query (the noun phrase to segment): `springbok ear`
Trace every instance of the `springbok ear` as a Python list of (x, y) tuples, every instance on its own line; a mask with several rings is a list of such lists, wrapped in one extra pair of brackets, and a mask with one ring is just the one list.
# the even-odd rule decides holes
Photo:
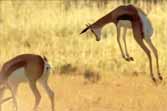
[(82, 30), (80, 34), (84, 33), (85, 32), (89, 29), (88, 25), (84, 30)]

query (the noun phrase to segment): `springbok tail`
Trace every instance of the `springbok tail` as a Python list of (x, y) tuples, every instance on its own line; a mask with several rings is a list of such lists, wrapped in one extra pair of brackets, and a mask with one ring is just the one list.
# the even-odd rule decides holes
[(48, 62), (48, 60), (46, 56), (43, 56), (44, 66), (43, 74), (44, 73), (45, 74), (50, 73), (51, 69), (51, 66)]

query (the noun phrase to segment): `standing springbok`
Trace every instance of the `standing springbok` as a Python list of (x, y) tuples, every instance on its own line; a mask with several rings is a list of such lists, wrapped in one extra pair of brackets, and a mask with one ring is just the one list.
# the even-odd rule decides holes
[[(3, 64), (2, 68), (0, 72), (0, 84), (1, 88), (0, 93), (0, 97), (2, 97), (4, 89), (9, 88), (12, 94), (13, 101), (15, 108), (16, 111), (17, 111), (18, 108), (17, 107), (16, 95), (18, 86), (21, 82), (25, 82), (28, 81), (30, 87), (35, 97), (35, 101), (34, 110), (36, 110), (40, 102), (41, 98), (41, 96), (39, 91), (37, 88), (37, 81), (41, 84), (46, 91), (48, 95), (51, 102), (52, 110), (53, 111), (54, 111), (54, 92), (52, 91), (48, 85), (47, 81), (49, 76), (50, 70), (51, 68), (45, 56), (43, 59), (41, 56), (32, 54), (23, 54), (18, 56), (17, 56)], [(1, 107), (0, 109), (1, 111)]]
[[(94, 23), (90, 25), (90, 24), (79, 34), (81, 34), (85, 32), (89, 29), (91, 30), (96, 37), (96, 41), (100, 41), (101, 31), (104, 25), (108, 24), (109, 23), (113, 23), (116, 25), (117, 31), (117, 41), (123, 58), (128, 61), (132, 61), (133, 59), (133, 57), (129, 56), (129, 55), (126, 44), (126, 32), (127, 28), (132, 28), (134, 38), (139, 45), (144, 51), (149, 59), (150, 73), (152, 79), (156, 84), (156, 80), (153, 74), (152, 61), (151, 54), (149, 48), (145, 45), (144, 41), (144, 39), (153, 52), (154, 55), (156, 59), (157, 73), (160, 80), (164, 80), (163, 79), (160, 73), (159, 67), (158, 54), (157, 50), (151, 41), (151, 37), (153, 33), (153, 29), (150, 22), (147, 17), (145, 13), (140, 9), (132, 5), (129, 5), (125, 6), (120, 6), (103, 17), (98, 20)], [(120, 42), (120, 32), (121, 27), (123, 27), (125, 28), (123, 37), (125, 49), (125, 55)]]

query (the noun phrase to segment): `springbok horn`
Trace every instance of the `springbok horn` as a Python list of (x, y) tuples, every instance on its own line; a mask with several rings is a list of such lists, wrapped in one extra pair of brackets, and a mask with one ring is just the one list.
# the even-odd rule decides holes
[(90, 28), (88, 27), (90, 26), (86, 25), (87, 27), (83, 30), (82, 30), (80, 34), (84, 33), (85, 32)]
[(12, 99), (12, 97), (8, 97), (6, 98), (1, 101), (0, 100), (0, 104), (2, 104), (7, 101), (11, 99)]

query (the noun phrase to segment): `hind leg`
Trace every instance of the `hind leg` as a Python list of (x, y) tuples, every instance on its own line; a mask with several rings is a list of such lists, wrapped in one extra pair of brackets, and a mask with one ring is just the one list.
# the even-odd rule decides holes
[(40, 80), (40, 83), (45, 90), (47, 94), (48, 95), (51, 102), (51, 105), (52, 111), (54, 111), (55, 107), (54, 102), (54, 93), (49, 86), (46, 79), (45, 80), (41, 79), (43, 80)]
[(159, 63), (158, 52), (157, 50), (150, 39), (149, 38), (144, 40), (146, 41), (146, 42), (149, 46), (153, 52), (154, 55), (156, 60), (157, 73), (160, 80), (163, 80), (163, 76), (162, 78), (159, 67)]
[(137, 36), (135, 39), (136, 41), (142, 49), (143, 49), (149, 60), (150, 71), (150, 75), (154, 83), (156, 83), (156, 80), (153, 74), (152, 61), (151, 55), (150, 51), (144, 43), (142, 39), (141, 38), (137, 38)]
[(39, 105), (41, 98), (41, 96), (39, 90), (37, 89), (36, 82), (35, 80), (29, 80), (29, 84), (32, 91), (35, 97), (35, 103), (33, 109), (35, 111), (36, 111)]

